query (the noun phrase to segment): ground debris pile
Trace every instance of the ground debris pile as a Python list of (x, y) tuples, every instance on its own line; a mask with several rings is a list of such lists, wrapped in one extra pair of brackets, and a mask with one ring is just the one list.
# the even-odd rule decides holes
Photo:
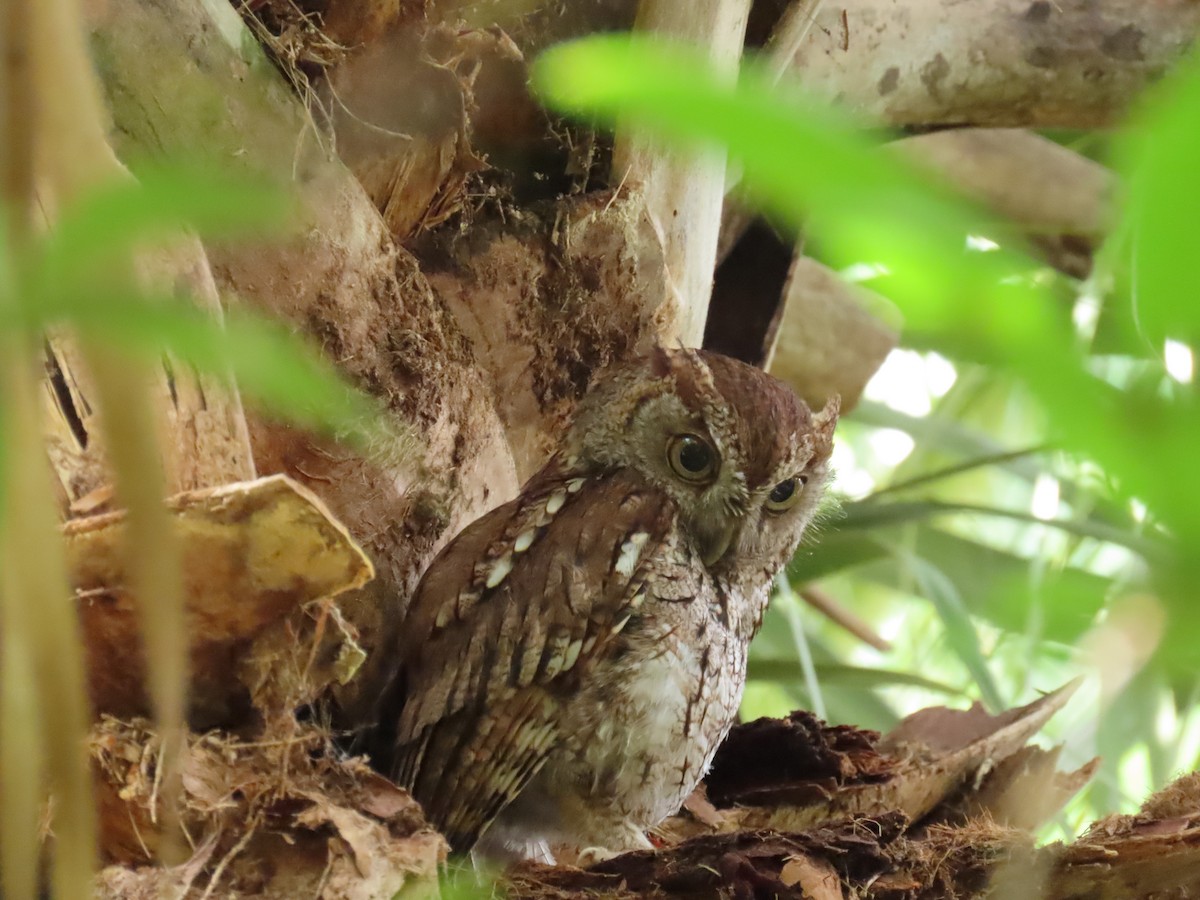
[(1187, 775), (1149, 800), (1139, 815), (1103, 819), (1074, 843), (1036, 846), (1032, 833), (1092, 776), (1094, 761), (1074, 772), (1057, 772), (1058, 750), (1047, 751), (1024, 743), (1073, 692), (1071, 685), (1022, 708), (991, 717), (979, 708), (963, 711), (934, 708), (913, 715), (888, 736), (842, 727), (830, 727), (805, 712), (738, 725), (722, 749), (707, 782), (657, 834), (661, 849), (621, 855), (584, 869), (526, 864), (509, 871), (506, 896), (523, 900), (654, 897), (934, 900), (987, 896), (1031, 898), (1187, 898), (1200, 891), (1200, 775)]
[[(398, 890), (436, 889), (436, 872), (448, 849), (441, 837), (428, 828), (418, 805), (409, 795), (370, 770), (360, 758), (344, 758), (333, 749), (329, 734), (311, 725), (295, 724), (287, 737), (276, 730), (271, 740), (245, 741), (216, 731), (189, 738), (181, 768), (182, 794), (176, 810), (168, 809), (158, 739), (143, 720), (125, 722), (105, 716), (92, 730), (91, 751), (99, 800), (102, 855), (109, 867), (99, 876), (98, 898), (148, 897), (165, 888), (182, 897), (192, 888), (207, 896), (366, 898), (393, 896)], [(184, 862), (163, 869), (154, 861), (172, 855), (172, 847), (183, 848)], [(166, 824), (173, 818), (177, 823), (177, 834)]]
[(833, 890), (844, 881), (869, 882), (893, 867), (887, 847), (901, 835), (907, 822), (902, 815), (894, 813), (875, 818), (846, 820), (800, 834), (766, 834), (746, 832), (700, 836), (663, 850), (628, 853), (600, 863), (584, 871), (527, 864), (511, 872), (509, 897), (580, 897), (601, 891), (605, 896), (774, 897), (824, 897), (820, 885), (827, 883)]
[(1069, 700), (1077, 685), (1073, 683), (1028, 705), (992, 717), (977, 705), (966, 711), (936, 707), (916, 712), (886, 736), (847, 727), (829, 727), (808, 713), (797, 712), (784, 719), (764, 719), (735, 726), (715, 760), (702, 797), (693, 797), (681, 814), (667, 821), (661, 831), (670, 840), (706, 833), (767, 829), (794, 833), (832, 821), (858, 816), (873, 817), (896, 810), (917, 824), (955, 824), (984, 817), (1029, 831), (1056, 813), (1092, 776), (1095, 760), (1073, 773), (1057, 772), (1058, 751), (1026, 746), (1044, 723)]

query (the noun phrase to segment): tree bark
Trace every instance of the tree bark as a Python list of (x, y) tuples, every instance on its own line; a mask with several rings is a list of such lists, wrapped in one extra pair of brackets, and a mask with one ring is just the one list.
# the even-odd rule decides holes
[(381, 218), (352, 174), (332, 154), (303, 108), (248, 34), (231, 6), (215, 0), (114, 0), (93, 11), (94, 48), (114, 118), (118, 151), (128, 158), (194, 158), (199, 151), (217, 169), (240, 169), (283, 184), (298, 197), (295, 227), (287, 237), (271, 241), (207, 247), (220, 290), (267, 310), (316, 342), (352, 379), (379, 397), (386, 409), (420, 439), (419, 455), (403, 443), (356, 452), (257, 416), (250, 419), (251, 438), (259, 472), (288, 474), (323, 498), (373, 559), (378, 578), (341, 603), (369, 651), (385, 617), (395, 616), (433, 554), (465, 524), (515, 493), (517, 485), (510, 452), (488, 388), (459, 329), (431, 291), (412, 257), (394, 244)]
[(1117, 121), (1136, 95), (1165, 72), (1191, 45), (1200, 26), (1200, 6), (1190, 0), (986, 0), (975, 2), (956, 0), (844, 0), (824, 3), (792, 65), (794, 76), (808, 89), (876, 123), (907, 128), (969, 124), (1037, 128), (1102, 128)]

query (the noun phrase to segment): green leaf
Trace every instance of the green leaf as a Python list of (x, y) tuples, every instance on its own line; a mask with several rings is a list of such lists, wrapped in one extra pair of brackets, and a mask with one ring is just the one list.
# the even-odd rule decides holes
[(966, 514), (992, 516), (1054, 528), (1072, 534), (1125, 547), (1150, 560), (1164, 561), (1169, 556), (1169, 548), (1161, 541), (1102, 523), (1083, 519), (1042, 519), (1022, 510), (1013, 510), (979, 504), (956, 503), (933, 500), (897, 501), (877, 504), (863, 501), (842, 504), (843, 517), (835, 523), (840, 530), (863, 529), (868, 530), (884, 526), (923, 521), (936, 517), (953, 514)]
[[(815, 671), (823, 687), (836, 685), (868, 690), (897, 686), (915, 687), (952, 696), (963, 696), (962, 689), (911, 673), (890, 670), (833, 663), (814, 663)], [(797, 660), (785, 658), (769, 658), (765, 659), (752, 657), (748, 664), (747, 678), (776, 681), (804, 681), (803, 668)]]
[(823, 526), (814, 530), (810, 528), (808, 540), (799, 549), (787, 567), (787, 575), (791, 584), (797, 587), (890, 555), (890, 550), (886, 544), (871, 536), (847, 533), (831, 527)]
[(1042, 573), (1035, 586), (1034, 561), (925, 525), (918, 527), (912, 549), (920, 558), (936, 561), (939, 569), (957, 588), (959, 595), (971, 613), (1010, 632), (1027, 633), (1033, 628), (1042, 640), (1072, 643), (1091, 627), (1104, 604), (1111, 584), (1108, 579), (1077, 568), (1052, 568)]
[(948, 645), (972, 676), (979, 688), (984, 702), (992, 711), (1003, 710), (1005, 705), (982, 653), (978, 635), (956, 587), (939, 569), (927, 560), (910, 554), (905, 561), (921, 588), (921, 593), (933, 603), (945, 627)]
[(1149, 339), (1160, 354), (1163, 341), (1172, 338), (1200, 348), (1200, 310), (1194, 300), (1200, 293), (1200, 275), (1195, 264), (1195, 235), (1190, 226), (1200, 205), (1200, 180), (1196, 176), (1196, 163), (1200, 156), (1200, 131), (1195, 113), (1200, 106), (1200, 57), (1183, 62), (1143, 103), (1140, 111), (1122, 132), (1116, 143), (1116, 156), (1130, 183), (1125, 220), (1132, 257), (1135, 323), (1143, 340)]
[(1044, 445), (1022, 449), (997, 452), (973, 458), (901, 481), (891, 483), (875, 490), (872, 494), (862, 500), (861, 505), (873, 505), (879, 502), (879, 498), (890, 494), (909, 491), (919, 487), (923, 487), (983, 468), (1003, 465), (1043, 453), (1048, 449)]
[[(879, 402), (861, 399), (849, 418), (867, 425), (901, 430), (913, 437), (919, 447), (937, 448), (946, 453), (970, 457), (999, 456), (1011, 451), (991, 436), (975, 428), (967, 427), (957, 420), (935, 415), (918, 417), (899, 411)], [(1028, 458), (1017, 457), (996, 464), (1029, 480), (1034, 480), (1044, 468)]]

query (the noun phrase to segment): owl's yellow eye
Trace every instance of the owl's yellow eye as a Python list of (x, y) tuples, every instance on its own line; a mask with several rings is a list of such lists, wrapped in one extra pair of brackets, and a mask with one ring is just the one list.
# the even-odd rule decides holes
[(802, 495), (802, 485), (807, 479), (803, 476), (783, 480), (777, 484), (768, 496), (765, 507), (768, 511), (777, 513), (785, 511), (795, 505)]
[(667, 457), (672, 470), (683, 479), (693, 482), (703, 482), (711, 479), (717, 470), (718, 456), (715, 450), (707, 441), (695, 434), (682, 434), (672, 438), (667, 447)]

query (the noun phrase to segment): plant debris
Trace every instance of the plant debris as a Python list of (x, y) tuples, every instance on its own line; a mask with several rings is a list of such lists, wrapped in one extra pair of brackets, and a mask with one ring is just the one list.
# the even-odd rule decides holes
[(162, 834), (163, 806), (173, 800), (160, 794), (159, 741), (144, 720), (125, 722), (106, 716), (92, 729), (91, 750), (100, 801), (101, 850), (106, 863), (127, 868), (102, 873), (100, 897), (129, 898), (139, 890), (168, 883), (180, 887), (205, 884), (205, 896), (372, 898), (390, 896), (414, 883), (433, 882), (448, 850), (443, 839), (428, 828), (418, 805), (409, 795), (372, 771), (361, 758), (343, 758), (332, 745), (328, 733), (314, 726), (294, 723), (290, 734), (275, 733), (270, 740), (246, 741), (216, 731), (189, 738), (182, 764), (183, 797), (178, 798), (179, 822), (192, 855), (184, 864), (164, 870), (154, 865), (164, 841), (176, 836)]

